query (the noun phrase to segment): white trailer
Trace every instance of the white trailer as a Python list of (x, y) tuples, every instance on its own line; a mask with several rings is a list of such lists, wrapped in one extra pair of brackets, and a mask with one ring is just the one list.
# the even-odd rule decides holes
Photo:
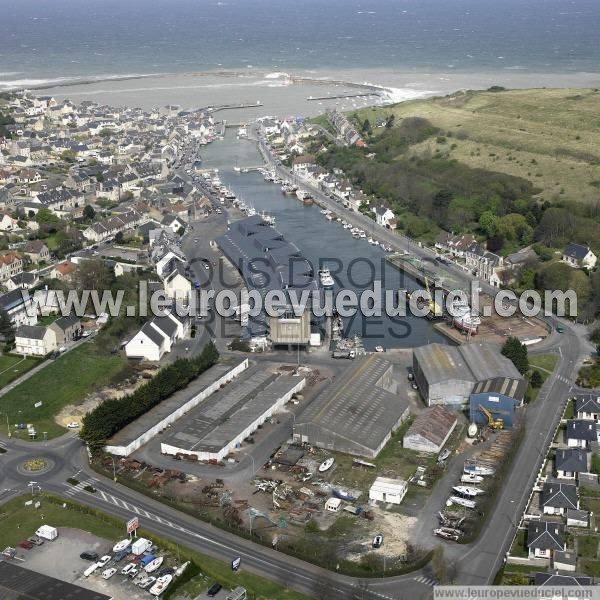
[(43, 525), (37, 529), (36, 534), (40, 538), (51, 541), (55, 540), (58, 536), (58, 532), (56, 528), (48, 525)]
[(152, 543), (148, 540), (144, 538), (138, 538), (133, 542), (132, 547), (132, 554), (139, 556), (144, 553), (147, 549), (151, 547)]

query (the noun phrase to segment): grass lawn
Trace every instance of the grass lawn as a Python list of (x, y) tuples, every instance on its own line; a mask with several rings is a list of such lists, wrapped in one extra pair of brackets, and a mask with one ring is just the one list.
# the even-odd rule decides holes
[[(527, 531), (524, 529), (518, 529), (517, 535), (509, 553), (513, 556), (522, 557), (528, 557), (528, 551), (526, 547), (526, 541)], [(507, 569), (511, 567), (514, 565), (507, 565)]]
[(20, 356), (6, 355), (2, 355), (0, 358), (0, 388), (4, 387), (40, 363), (40, 359), (28, 357), (24, 359)]
[(598, 552), (598, 545), (600, 538), (590, 535), (583, 535), (581, 536), (577, 536), (577, 552), (579, 557), (589, 558), (593, 559), (597, 558)]
[(600, 498), (593, 498), (582, 496), (581, 501), (582, 510), (586, 510), (592, 512), (596, 515), (600, 514)]
[(585, 575), (593, 577), (600, 577), (600, 561), (587, 559), (583, 559), (579, 561), (579, 567), (578, 571)]
[[(0, 507), (0, 538), (5, 546), (14, 546), (27, 537), (31, 536), (39, 526), (45, 523), (58, 527), (68, 527), (80, 529), (108, 540), (116, 540), (124, 538), (124, 523), (105, 513), (66, 501), (67, 508), (62, 508), (63, 499), (44, 495), (41, 498), (41, 508), (25, 507), (24, 503), (30, 496), (17, 498)], [(193, 597), (208, 586), (212, 581), (217, 580), (225, 587), (233, 588), (237, 585), (242, 585), (251, 593), (249, 598), (256, 599), (307, 600), (306, 596), (283, 588), (279, 585), (243, 571), (236, 573), (232, 572), (229, 564), (173, 544), (141, 530), (140, 535), (151, 539), (161, 548), (179, 555), (181, 563), (187, 560), (191, 560), (202, 569), (204, 577), (195, 577), (176, 591), (187, 592)], [(45, 517), (42, 521), (41, 514)]]
[(54, 322), (54, 321), (60, 316), (56, 314), (49, 314), (51, 315), (43, 316), (38, 316), (38, 325), (43, 326), (48, 326)]
[[(2, 397), (2, 408), (8, 411), (10, 423), (20, 422), (33, 424), (41, 438), (42, 432), (47, 432), (49, 438), (63, 434), (65, 430), (54, 421), (55, 416), (65, 405), (81, 403), (87, 394), (106, 385), (124, 368), (126, 361), (118, 355), (112, 355), (100, 350), (98, 340), (94, 339), (87, 342), (61, 356), (52, 363), (19, 385)], [(34, 404), (39, 401), (44, 402), (41, 407), (35, 409)]]
[(530, 356), (529, 359), (529, 363), (531, 368), (535, 368), (544, 370), (550, 373), (553, 372), (559, 357), (555, 354), (542, 354), (544, 355)]

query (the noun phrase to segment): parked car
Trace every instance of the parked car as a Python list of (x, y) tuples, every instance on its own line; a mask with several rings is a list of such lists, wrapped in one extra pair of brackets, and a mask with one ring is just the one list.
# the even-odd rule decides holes
[(92, 561), (96, 561), (99, 557), (99, 556), (96, 552), (92, 551), (85, 551), (80, 554), (80, 558), (84, 560)]
[(131, 570), (135, 569), (135, 564), (133, 563), (128, 563), (126, 566), (121, 569), (121, 574), (126, 575), (128, 575), (129, 574)]
[(131, 579), (134, 579), (137, 575), (139, 573), (139, 569), (135, 566), (128, 572), (127, 576)]
[(44, 542), (44, 540), (36, 536), (33, 536), (29, 538), (27, 540), (36, 546), (41, 546)]
[(383, 542), (383, 535), (381, 534), (377, 534), (373, 539), (372, 543), (372, 547), (375, 548), (379, 548), (382, 546)]
[(103, 555), (98, 561), (99, 568), (104, 566), (111, 560), (111, 556), (109, 555)]
[(152, 586), (156, 581), (156, 577), (152, 576), (151, 576), (141, 580), (138, 584), (138, 586), (143, 589), (146, 589)]
[(102, 578), (105, 579), (110, 579), (117, 571), (117, 569), (113, 567), (109, 568), (102, 572)]
[(439, 454), (438, 461), (439, 462), (443, 462), (450, 456), (451, 452), (449, 449), (445, 449)]
[(215, 583), (208, 589), (207, 594), (207, 596), (212, 597), (216, 596), (222, 588), (222, 587), (219, 583)]
[(18, 544), (20, 548), (31, 550), (34, 546), (35, 545), (31, 542), (27, 540), (23, 540)]
[(115, 562), (119, 562), (125, 558), (131, 551), (131, 546), (129, 546), (129, 547), (118, 552), (114, 554), (113, 559)]
[(75, 429), (79, 428), (79, 423), (74, 421), (75, 422), (70, 422), (67, 426), (67, 428), (71, 429)]

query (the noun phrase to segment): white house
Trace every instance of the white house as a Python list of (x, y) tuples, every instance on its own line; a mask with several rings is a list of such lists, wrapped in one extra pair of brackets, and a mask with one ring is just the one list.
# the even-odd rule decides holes
[(369, 500), (371, 500), (394, 504), (400, 504), (406, 494), (408, 488), (406, 480), (383, 477), (377, 477), (369, 490)]
[(18, 225), (18, 221), (8, 214), (4, 213), (0, 215), (0, 231), (6, 232), (18, 230), (19, 229)]
[(144, 359), (150, 361), (159, 361), (170, 346), (165, 335), (152, 326), (150, 322), (146, 322), (142, 327), (138, 333), (126, 344), (125, 348), (126, 356), (130, 358)]
[(184, 304), (188, 304), (190, 296), (192, 292), (192, 285), (190, 281), (184, 274), (185, 271), (182, 263), (175, 261), (175, 268), (169, 273), (165, 275), (163, 282), (165, 294), (170, 298)]
[(577, 486), (573, 483), (569, 483), (556, 481), (548, 481), (544, 483), (541, 495), (541, 504), (543, 508), (543, 513), (553, 515), (564, 515), (568, 509), (573, 510), (579, 510), (579, 502), (577, 490)]
[(16, 329), (15, 334), (16, 353), (23, 355), (34, 356), (44, 356), (57, 349), (57, 341), (55, 332), (50, 327), (23, 325)]
[(376, 221), (379, 226), (386, 228), (391, 228), (391, 223), (394, 222), (395, 224), (395, 216), (393, 212), (389, 208), (382, 206), (372, 207), (372, 211), (374, 212)]
[(579, 268), (579, 267), (591, 270), (596, 266), (597, 260), (596, 256), (589, 247), (574, 243), (570, 243), (563, 252), (562, 260), (571, 266)]
[(12, 323), (17, 327), (24, 325), (35, 325), (37, 322), (37, 312), (33, 298), (28, 291), (18, 288), (0, 296), (0, 309), (5, 311), (8, 315)]
[(577, 447), (580, 448), (590, 448), (592, 443), (599, 442), (599, 426), (597, 422), (589, 420), (574, 419), (576, 420), (567, 420), (566, 435), (567, 444), (569, 448)]
[(565, 528), (563, 524), (557, 522), (540, 520), (529, 522), (527, 542), (529, 558), (551, 559), (555, 552), (561, 552), (565, 550)]

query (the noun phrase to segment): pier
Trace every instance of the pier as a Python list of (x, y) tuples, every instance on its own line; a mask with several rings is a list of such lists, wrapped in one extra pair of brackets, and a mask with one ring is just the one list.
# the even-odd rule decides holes
[(314, 97), (310, 96), (305, 99), (308, 101), (320, 101), (325, 100), (344, 99), (348, 99), (364, 97), (379, 96), (378, 92), (365, 92), (363, 93), (352, 93), (348, 94), (328, 95)]

